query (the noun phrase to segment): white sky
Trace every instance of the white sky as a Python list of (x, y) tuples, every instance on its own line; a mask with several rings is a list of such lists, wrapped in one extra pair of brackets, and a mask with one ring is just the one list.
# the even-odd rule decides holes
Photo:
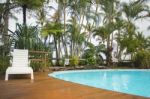
[[(150, 30), (147, 30), (148, 26), (150, 26), (150, 18), (144, 18), (146, 19), (139, 20), (135, 22), (136, 24), (139, 28), (139, 30), (143, 32), (145, 34), (143, 35), (150, 36)], [(13, 19), (10, 19), (9, 22), (9, 29), (13, 31), (15, 31), (16, 27), (16, 25), (14, 24), (18, 23), (22, 24), (22, 19), (23, 21), (22, 16), (22, 11), (19, 11), (19, 13), (14, 12), (16, 13), (12, 13), (19, 19), (17, 21)], [(35, 18), (31, 17), (31, 15), (27, 14), (28, 15), (27, 18), (27, 24), (32, 25), (36, 25), (36, 21)], [(50, 3), (52, 6), (56, 6), (56, 4), (57, 3), (54, 2)], [(121, 0), (126, 2), (130, 1), (134, 1), (132, 0)], [(147, 4), (150, 6), (150, 0)]]

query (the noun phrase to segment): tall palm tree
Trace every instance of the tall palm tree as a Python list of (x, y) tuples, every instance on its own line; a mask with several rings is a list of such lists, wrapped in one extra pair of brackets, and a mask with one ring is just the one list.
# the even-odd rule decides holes
[(129, 45), (125, 45), (127, 49), (127, 53), (128, 51), (131, 55), (131, 59), (133, 55), (136, 50), (137, 46), (138, 48), (137, 43), (139, 41), (135, 40), (135, 35), (137, 34), (136, 32), (136, 28), (137, 28), (134, 23), (134, 21), (136, 21), (138, 19), (142, 18), (141, 15), (142, 12), (147, 12), (148, 10), (148, 8), (145, 4), (146, 0), (136, 0), (138, 1), (134, 1), (127, 3), (123, 3), (123, 8), (122, 10), (123, 12), (126, 16), (126, 22), (127, 20), (125, 31), (127, 36), (125, 36), (127, 37), (123, 39), (126, 41), (127, 40), (131, 42), (127, 44)]
[[(117, 30), (116, 36), (115, 40), (116, 38), (117, 44), (117, 51), (116, 56), (117, 54), (118, 61), (121, 61), (121, 56), (124, 49), (124, 47), (122, 47), (120, 42), (121, 42), (123, 35), (125, 31), (124, 31), (127, 25), (125, 24), (127, 23), (129, 23), (125, 20), (120, 16), (119, 15), (116, 19), (116, 23), (115, 26)], [(121, 11), (120, 10), (120, 12), (121, 12)], [(126, 35), (126, 34), (125, 33), (125, 35)]]
[(78, 55), (79, 55), (80, 51), (79, 48), (80, 50), (83, 43), (85, 40), (85, 34), (84, 33), (80, 33), (80, 26), (77, 22), (76, 18), (74, 17), (72, 17), (69, 21), (68, 19), (69, 24), (68, 25), (68, 31), (70, 35), (70, 40), (71, 46), (70, 50), (71, 48), (71, 56)]
[(31, 0), (12, 0), (12, 2), (22, 7), (23, 15), (23, 24), (26, 25), (26, 11), (27, 9), (31, 10), (35, 10), (43, 6), (43, 2), (44, 4), (45, 0), (33, 0), (35, 1)]
[(145, 12), (149, 12), (149, 8), (146, 4), (147, 0), (135, 0), (137, 1), (132, 1), (128, 3), (124, 3), (122, 4), (123, 8), (122, 10), (125, 14), (128, 21), (131, 21), (136, 20), (140, 18), (142, 18), (142, 16), (144, 16), (139, 13)]
[[(117, 9), (119, 1), (120, 0), (100, 0), (99, 3), (101, 4), (101, 8), (104, 14), (103, 23), (105, 27), (102, 29), (106, 30), (106, 31), (105, 32), (107, 37), (106, 41), (107, 39), (107, 49), (106, 53), (107, 51), (106, 56), (107, 67), (108, 66), (110, 66), (111, 61), (111, 57), (112, 43), (111, 43), (112, 41), (110, 39), (110, 34), (114, 35), (112, 33), (116, 30), (114, 26), (115, 19), (118, 14)], [(109, 29), (107, 30), (106, 29)]]
[[(67, 42), (64, 40), (68, 37), (65, 36), (67, 36), (66, 32), (67, 34), (66, 29), (66, 16), (67, 12), (66, 8), (67, 10), (69, 0), (56, 0), (58, 3), (58, 9), (60, 16), (60, 18), (63, 18), (61, 16), (63, 16), (64, 30), (64, 35), (62, 37), (62, 41), (64, 48), (66, 58), (67, 57), (69, 57), (68, 54)], [(62, 15), (62, 14), (63, 14), (64, 15)], [(61, 20), (60, 19), (60, 21), (61, 21)]]
[(55, 22), (51, 22), (46, 24), (45, 25), (42, 29), (41, 32), (44, 37), (48, 36), (52, 36), (53, 38), (55, 48), (56, 54), (56, 64), (59, 65), (60, 54), (61, 50), (60, 45), (60, 40), (63, 32), (63, 28), (61, 23)]

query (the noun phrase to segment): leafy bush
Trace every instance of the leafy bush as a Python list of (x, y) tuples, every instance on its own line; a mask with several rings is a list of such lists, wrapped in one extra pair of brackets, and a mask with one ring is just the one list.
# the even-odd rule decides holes
[(29, 26), (17, 24), (17, 28), (14, 34), (13, 40), (15, 41), (15, 48), (21, 49), (36, 50), (41, 50), (46, 49), (46, 45), (45, 47), (44, 44), (40, 38), (39, 37), (39, 32), (37, 26)]
[(150, 52), (148, 51), (139, 51), (135, 54), (134, 59), (134, 63), (136, 67), (143, 68), (150, 68)]
[(39, 71), (41, 69), (41, 65), (40, 62), (31, 62), (30, 65), (33, 69), (33, 71)]
[(0, 46), (0, 72), (3, 73), (5, 72), (8, 66), (10, 66), (10, 60), (9, 62), (10, 58), (9, 54), (10, 48), (9, 49), (10, 44), (9, 46), (10, 42), (11, 41), (6, 41), (8, 42), (4, 45)]
[(86, 50), (83, 56), (84, 59), (86, 59), (86, 64), (89, 65), (95, 65), (96, 64), (95, 51), (94, 49), (89, 49), (87, 50)]
[(10, 66), (9, 61), (9, 57), (5, 56), (6, 57), (0, 57), (0, 72), (3, 73), (5, 72), (8, 66)]
[(95, 65), (96, 64), (96, 60), (95, 57), (90, 57), (88, 58), (87, 59), (88, 65)]
[(72, 56), (70, 59), (70, 65), (73, 66), (77, 66), (79, 63), (79, 57), (77, 56)]
[[(51, 66), (51, 61), (49, 59), (50, 55), (48, 54), (44, 54), (43, 52), (45, 51), (40, 51), (43, 53), (37, 53), (36, 51), (36, 54), (33, 50), (32, 53), (30, 50), (29, 55), (30, 65), (33, 69), (35, 71), (44, 71), (47, 67)], [(46, 57), (46, 61), (45, 59)]]
[(79, 61), (79, 65), (83, 66), (86, 65), (86, 60), (84, 59)]
[[(47, 67), (51, 66), (51, 63), (50, 62), (46, 62), (46, 64), (45, 64), (44, 60), (43, 62), (37, 62), (37, 61), (34, 62), (33, 60), (30, 64), (30, 66), (33, 68), (33, 71), (45, 71), (45, 69), (47, 69)], [(45, 65), (47, 65), (45, 66)]]

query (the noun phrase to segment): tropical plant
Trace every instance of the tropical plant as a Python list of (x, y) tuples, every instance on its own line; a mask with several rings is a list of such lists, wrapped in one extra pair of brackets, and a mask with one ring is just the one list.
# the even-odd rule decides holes
[(132, 1), (128, 3), (123, 3), (123, 7), (122, 11), (124, 12), (128, 21), (136, 20), (140, 18), (144, 18), (142, 16), (144, 15), (139, 14), (143, 12), (148, 12), (149, 10), (148, 6), (145, 4), (147, 1), (148, 0), (135, 0), (137, 1)]
[(46, 1), (44, 0), (33, 0), (35, 1), (31, 0), (12, 0), (13, 3), (17, 4), (17, 5), (22, 7), (23, 13), (23, 24), (26, 25), (26, 11), (27, 9), (32, 10), (36, 10), (41, 7), (42, 7), (44, 2)]
[(9, 65), (10, 67), (9, 59), (10, 61), (10, 57), (8, 56), (6, 56), (2, 57), (1, 55), (0, 60), (0, 73), (5, 73), (6, 70)]
[(0, 45), (0, 73), (5, 73), (5, 69), (6, 70), (9, 65), (10, 67), (10, 61), (9, 61), (11, 57), (10, 56), (10, 46), (12, 41), (13, 40), (9, 39), (6, 41), (8, 42), (3, 45)]
[[(9, 60), (10, 60), (10, 54), (9, 54), (10, 48), (9, 47), (10, 45), (8, 45), (9, 43), (6, 44), (6, 45), (0, 46), (0, 51), (1, 53), (0, 53), (0, 73), (4, 73), (8, 66), (10, 66), (10, 63)], [(9, 42), (9, 41), (8, 41)]]
[(104, 26), (102, 27), (100, 27), (100, 35), (102, 31), (102, 38), (106, 37), (105, 38), (107, 43), (107, 47), (106, 58), (107, 66), (110, 66), (111, 61), (111, 57), (112, 45), (113, 37), (111, 41), (110, 36), (111, 35), (113, 35), (113, 33), (116, 29), (117, 28), (113, 26), (116, 26), (114, 25), (115, 23), (115, 19), (118, 15), (118, 11), (117, 11), (119, 0), (110, 0), (112, 1), (108, 0), (110, 1), (106, 0), (108, 1), (104, 0), (100, 0), (101, 8), (104, 14), (103, 23)]
[[(89, 66), (97, 64), (96, 63), (96, 51), (95, 47), (92, 43), (88, 43), (88, 49), (85, 50), (83, 54), (82, 58), (86, 60), (86, 64)], [(91, 66), (91, 68), (92, 68), (92, 67)]]
[(5, 3), (1, 3), (0, 6), (0, 35), (2, 36), (2, 40), (5, 45), (7, 44), (5, 43), (7, 43), (9, 39), (8, 32), (9, 28), (8, 30), (9, 24), (9, 19), (10, 15), (12, 19), (13, 14), (12, 16), (12, 13), (10, 13), (10, 9), (14, 7), (9, 7), (11, 6), (10, 1), (11, 0), (6, 0), (6, 2)]
[(72, 17), (70, 21), (69, 19), (68, 29), (67, 33), (68, 31), (69, 35), (71, 48), (70, 47), (71, 51), (71, 56), (78, 55), (80, 55), (80, 52), (82, 48), (83, 44), (85, 40), (85, 34), (84, 33), (80, 33), (80, 27), (77, 23), (77, 21), (75, 17)]
[(21, 25), (17, 24), (18, 29), (16, 30), (13, 36), (15, 43), (15, 48), (25, 49), (34, 50), (40, 50), (45, 48), (44, 45), (38, 35), (38, 30), (36, 26), (31, 26)]
[(135, 54), (134, 59), (134, 63), (136, 67), (141, 68), (150, 68), (150, 52), (148, 51), (140, 50), (142, 51), (139, 51)]
[(104, 59), (102, 55), (102, 54), (106, 55), (106, 50), (107, 50), (105, 45), (104, 44), (100, 44), (97, 46), (95, 46), (96, 51), (95, 56), (96, 54), (96, 63), (99, 65), (104, 65)]
[(114, 32), (116, 29), (114, 23), (111, 23), (107, 24), (103, 25), (105, 26), (98, 27), (98, 28), (94, 30), (94, 36), (99, 36), (104, 44), (105, 40), (107, 43), (107, 47), (106, 54), (105, 52), (107, 59), (106, 57), (107, 62), (107, 66), (109, 66), (111, 62), (111, 57), (112, 45), (110, 39), (110, 34)]
[(70, 59), (70, 65), (73, 66), (77, 66), (79, 63), (79, 56), (72, 56)]
[(143, 33), (138, 32), (135, 36), (135, 37), (138, 41), (137, 40), (138, 45), (137, 50), (142, 50), (147, 48), (146, 41), (147, 43), (147, 40), (145, 36), (144, 37)]
[(45, 37), (52, 36), (54, 44), (54, 46), (56, 53), (56, 61), (57, 59), (56, 64), (59, 65), (60, 54), (61, 50), (61, 45), (60, 47), (61, 42), (61, 38), (63, 31), (63, 25), (61, 23), (55, 22), (56, 23), (52, 22), (54, 23), (50, 22), (52, 23), (48, 23), (42, 28), (41, 32), (43, 37)]
[[(134, 1), (129, 3), (123, 3), (123, 6), (122, 11), (126, 16), (126, 21), (124, 23), (123, 29), (124, 28), (123, 34), (121, 34), (118, 41), (121, 50), (119, 51), (123, 50), (122, 51), (126, 48), (128, 54), (129, 52), (131, 55), (131, 60), (132, 58), (134, 53), (138, 48), (139, 50), (138, 45), (140, 44), (144, 45), (142, 44), (143, 40), (141, 43), (140, 39), (143, 39), (143, 37), (139, 36), (142, 34), (140, 34), (136, 31), (137, 27), (135, 25), (133, 21), (135, 21), (140, 18), (142, 18), (140, 14), (143, 12), (144, 12), (148, 11), (148, 7), (145, 4), (145, 0), (136, 0), (138, 1)], [(141, 38), (138, 40), (137, 37)], [(122, 38), (121, 36), (122, 35)]]

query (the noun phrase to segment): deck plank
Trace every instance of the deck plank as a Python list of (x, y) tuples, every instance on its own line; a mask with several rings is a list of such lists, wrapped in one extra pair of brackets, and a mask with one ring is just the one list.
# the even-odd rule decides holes
[(7, 82), (4, 81), (4, 76), (0, 77), (1, 78), (0, 83), (0, 99), (148, 99), (148, 98), (131, 95), (121, 93), (117, 92), (109, 91), (97, 88), (95, 88), (78, 84), (68, 82), (61, 80), (56, 79), (51, 77), (48, 77), (48, 73), (33, 73), (35, 74), (35, 78), (34, 82), (30, 81), (31, 80), (27, 77), (19, 77), (11, 79)]

